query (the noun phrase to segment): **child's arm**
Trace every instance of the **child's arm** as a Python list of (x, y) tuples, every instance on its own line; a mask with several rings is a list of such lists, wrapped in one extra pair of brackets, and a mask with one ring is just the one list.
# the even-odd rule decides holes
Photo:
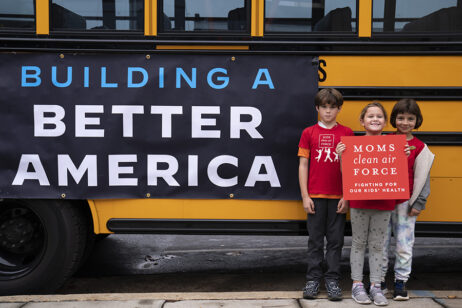
[(434, 154), (430, 151), (426, 145), (424, 147), (417, 156), (413, 166), (414, 172), (414, 184), (413, 193), (410, 199), (410, 207), (409, 216), (418, 216), (422, 210), (424, 210), (427, 199), (430, 193), (430, 171), (434, 161)]
[[(348, 203), (348, 200), (343, 200), (345, 199), (341, 198), (338, 203), (337, 208), (337, 213), (340, 214), (344, 214), (348, 212), (348, 210), (350, 207)], [(340, 169), (342, 166), (342, 156), (343, 152), (345, 152), (346, 147), (344, 143), (340, 141), (335, 149), (335, 153), (336, 151), (340, 160)]]
[(313, 214), (315, 213), (313, 200), (309, 197), (308, 190), (308, 168), (309, 163), (308, 158), (304, 157), (300, 157), (299, 164), (299, 182), (300, 188), (303, 204), (304, 210), (309, 214)]
[(348, 200), (344, 200), (342, 197), (339, 201), (336, 213), (343, 214), (347, 213), (349, 209), (349, 204)]
[(411, 206), (409, 216), (418, 216), (423, 209), (424, 211), (427, 199), (430, 193), (430, 175), (428, 175), (423, 188), (417, 198)]
[(408, 157), (410, 156), (410, 147), (408, 143), (406, 143), (404, 151), (407, 158)]
[[(342, 214), (347, 213), (349, 208), (349, 204), (348, 201), (341, 198), (339, 201), (337, 208), (337, 213), (341, 213)], [(341, 161), (342, 153), (345, 151), (346, 147), (342, 142), (337, 143), (336, 152), (339, 156), (340, 162), (340, 167), (341, 165), (342, 159)]]
[(336, 150), (336, 152), (339, 156), (340, 159), (342, 155), (346, 148), (345, 144), (344, 144), (341, 142), (340, 141), (337, 145)]

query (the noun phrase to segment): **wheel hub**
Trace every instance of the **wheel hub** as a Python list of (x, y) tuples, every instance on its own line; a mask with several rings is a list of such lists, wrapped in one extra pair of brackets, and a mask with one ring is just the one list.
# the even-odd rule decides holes
[(32, 251), (34, 246), (31, 240), (33, 239), (34, 229), (33, 223), (29, 220), (22, 217), (18, 217), (5, 221), (0, 224), (0, 245), (5, 249), (13, 253), (26, 253)]

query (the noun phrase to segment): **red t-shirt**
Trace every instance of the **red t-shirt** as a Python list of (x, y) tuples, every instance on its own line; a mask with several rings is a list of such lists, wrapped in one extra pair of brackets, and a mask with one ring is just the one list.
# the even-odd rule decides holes
[(329, 130), (316, 124), (305, 129), (302, 134), (299, 144), (299, 151), (298, 155), (309, 159), (308, 190), (309, 195), (333, 195), (342, 196), (342, 180), (340, 168), (340, 160), (335, 150), (337, 145), (340, 141), (340, 136), (354, 136), (353, 131), (349, 128), (339, 124)]
[(415, 137), (414, 136), (411, 140), (407, 141), (410, 147), (410, 154), (408, 157), (408, 163), (409, 185), (409, 190), (412, 194), (413, 190), (414, 178), (414, 165), (416, 158), (421, 152), (425, 146), (425, 144), (421, 141)]
[[(416, 158), (421, 152), (425, 146), (425, 144), (421, 141), (415, 137), (411, 138), (413, 139), (407, 141), (407, 142), (410, 147), (410, 154), (408, 157), (408, 168), (409, 186), (409, 190), (411, 194), (411, 196), (413, 191), (414, 177), (414, 165)], [(399, 204), (404, 202), (408, 200), (406, 199), (404, 200), (397, 200), (396, 203)]]
[(392, 199), (394, 200), (350, 200), (349, 203), (350, 208), (368, 209), (385, 210), (390, 210), (390, 211), (395, 209), (396, 201), (396, 200)]

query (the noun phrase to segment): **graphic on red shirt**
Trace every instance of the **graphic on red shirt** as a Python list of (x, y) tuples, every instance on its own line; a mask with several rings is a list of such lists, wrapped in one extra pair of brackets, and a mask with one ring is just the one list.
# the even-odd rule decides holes
[(308, 191), (309, 195), (342, 195), (342, 182), (340, 168), (340, 163), (338, 155), (334, 150), (340, 140), (340, 136), (353, 136), (353, 131), (349, 128), (338, 124), (334, 127), (330, 129), (323, 128), (317, 124), (307, 128), (303, 131), (298, 148), (304, 149), (309, 151), (309, 158)]
[(334, 146), (334, 144), (335, 138), (333, 134), (320, 134), (319, 137), (319, 146), (322, 147), (328, 147), (333, 148)]

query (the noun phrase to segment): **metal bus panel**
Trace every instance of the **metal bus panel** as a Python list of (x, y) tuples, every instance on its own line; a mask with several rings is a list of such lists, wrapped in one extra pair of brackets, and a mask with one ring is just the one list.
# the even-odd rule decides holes
[(327, 63), (323, 68), (327, 73), (327, 77), (325, 81), (320, 83), (320, 86), (341, 87), (459, 87), (462, 83), (462, 56), (426, 55), (413, 56), (353, 55), (340, 55), (338, 56), (321, 56), (319, 60), (323, 60)]

